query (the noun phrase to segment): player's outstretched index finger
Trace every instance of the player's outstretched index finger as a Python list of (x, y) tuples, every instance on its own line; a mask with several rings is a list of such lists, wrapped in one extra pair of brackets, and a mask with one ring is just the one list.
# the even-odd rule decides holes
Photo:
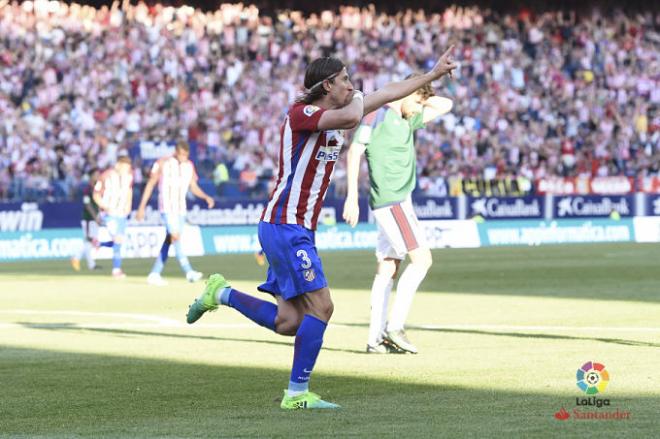
[(450, 45), (448, 49), (445, 51), (441, 57), (443, 58), (447, 56), (451, 55), (455, 47), (455, 45), (453, 44), (451, 45)]

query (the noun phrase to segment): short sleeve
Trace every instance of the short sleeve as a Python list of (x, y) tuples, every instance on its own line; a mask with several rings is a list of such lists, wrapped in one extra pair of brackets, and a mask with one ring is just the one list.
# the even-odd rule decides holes
[(388, 109), (387, 107), (381, 107), (381, 108), (366, 115), (363, 118), (360, 125), (356, 131), (354, 138), (355, 141), (364, 145), (368, 145), (371, 141), (373, 133), (381, 123), (383, 123), (387, 115)]
[(425, 125), (423, 121), (423, 110), (422, 112), (416, 113), (409, 121), (409, 125), (411, 129), (413, 131), (424, 127)]
[(363, 145), (367, 145), (371, 142), (372, 130), (372, 126), (363, 124), (359, 126), (355, 133), (354, 137), (354, 141)]
[(297, 104), (292, 107), (289, 112), (289, 121), (292, 131), (318, 131), (318, 123), (321, 116), (326, 110), (314, 105)]
[(97, 193), (101, 193), (103, 189), (104, 185), (104, 179), (103, 177), (98, 180), (97, 181), (94, 186), (94, 192)]

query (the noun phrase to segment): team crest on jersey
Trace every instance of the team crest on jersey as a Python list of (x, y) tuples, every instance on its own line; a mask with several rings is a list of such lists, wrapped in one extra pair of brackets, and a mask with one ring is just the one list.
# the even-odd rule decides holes
[(310, 117), (311, 116), (320, 109), (319, 107), (312, 105), (308, 105), (304, 107), (303, 112), (306, 116)]
[(344, 138), (341, 130), (331, 130), (326, 132), (327, 146), (337, 146), (341, 147), (344, 143)]
[(303, 275), (304, 279), (309, 282), (310, 282), (314, 281), (316, 277), (314, 269), (307, 269), (309, 270), (304, 270)]

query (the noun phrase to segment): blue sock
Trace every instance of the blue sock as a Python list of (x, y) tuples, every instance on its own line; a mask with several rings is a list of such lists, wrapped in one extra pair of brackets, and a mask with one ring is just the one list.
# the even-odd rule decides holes
[(192, 268), (187, 257), (183, 252), (180, 239), (174, 241), (175, 254), (184, 273), (187, 273), (192, 270)]
[(152, 268), (151, 272), (160, 274), (161, 273), (168, 258), (168, 254), (170, 246), (170, 241), (169, 236), (166, 236), (161, 248), (158, 256)]
[(113, 251), (113, 269), (116, 269), (121, 267), (121, 256), (120, 252), (121, 248), (121, 244), (119, 243), (114, 243), (112, 247)]
[(306, 314), (303, 319), (299, 328), (296, 334), (295, 342), (293, 363), (288, 390), (295, 392), (304, 392), (308, 390), (310, 376), (321, 348), (323, 341), (323, 336), (327, 326), (327, 323), (311, 315)]
[(99, 242), (99, 246), (103, 247), (107, 247), (112, 248), (114, 244), (114, 241), (107, 241), (103, 242)]
[(222, 293), (220, 299), (221, 304), (230, 306), (235, 309), (248, 318), (258, 324), (275, 332), (275, 320), (277, 313), (277, 306), (271, 302), (265, 301), (230, 288), (226, 288)]

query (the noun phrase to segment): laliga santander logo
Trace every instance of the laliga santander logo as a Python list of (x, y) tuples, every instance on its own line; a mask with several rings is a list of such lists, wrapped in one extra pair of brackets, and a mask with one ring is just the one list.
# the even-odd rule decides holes
[(578, 369), (576, 374), (577, 382), (577, 386), (588, 395), (594, 395), (603, 392), (609, 383), (609, 374), (604, 365), (603, 364), (589, 361), (585, 363)]
[(560, 421), (564, 421), (571, 419), (579, 421), (586, 420), (607, 420), (618, 421), (631, 419), (631, 412), (628, 410), (623, 410), (617, 407), (611, 408), (611, 400), (607, 398), (597, 398), (597, 394), (604, 392), (609, 382), (609, 374), (604, 365), (601, 363), (590, 361), (583, 364), (577, 371), (576, 375), (577, 381), (575, 385), (589, 397), (576, 397), (575, 407), (569, 412), (563, 407), (558, 411), (554, 413), (554, 418)]
[(564, 421), (570, 418), (570, 415), (563, 406), (560, 411), (556, 412), (554, 415), (555, 418), (559, 420)]

